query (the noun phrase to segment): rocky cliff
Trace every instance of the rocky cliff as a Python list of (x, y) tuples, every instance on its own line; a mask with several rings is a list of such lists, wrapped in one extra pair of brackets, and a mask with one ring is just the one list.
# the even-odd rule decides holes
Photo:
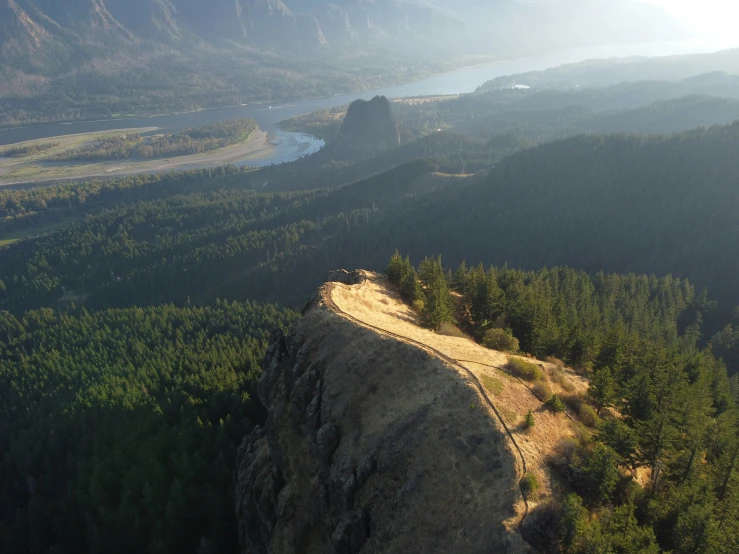
[[(245, 439), (239, 452), (236, 501), (243, 553), (304, 553), (523, 552), (528, 549), (515, 528), (520, 497), (516, 459), (502, 429), (482, 406), (477, 389), (464, 377), (428, 352), (354, 323), (331, 309), (326, 285), (305, 310), (304, 316), (287, 335), (276, 335), (270, 346), (257, 392), (270, 413), (264, 425)], [(357, 276), (345, 275), (340, 279), (351, 284)]]
[(373, 154), (384, 152), (399, 145), (400, 141), (399, 130), (392, 116), (392, 109), (389, 100), (383, 96), (376, 96), (371, 101), (357, 100), (350, 104), (338, 134), (331, 146), (332, 154), (338, 159), (352, 159), (366, 157)]

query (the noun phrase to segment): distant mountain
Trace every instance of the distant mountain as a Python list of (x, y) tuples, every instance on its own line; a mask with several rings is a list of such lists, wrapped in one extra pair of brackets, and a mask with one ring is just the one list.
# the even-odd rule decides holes
[(235, 41), (265, 48), (303, 52), (307, 49), (371, 44), (386, 47), (399, 42), (406, 46), (416, 43), (452, 51), (463, 51), (507, 47), (524, 48), (537, 45), (640, 39), (674, 38), (684, 32), (679, 25), (665, 14), (643, 5), (624, 1), (556, 0), (546, 3), (505, 0), (496, 1), (462, 0), (453, 2), (446, 0), (66, 0), (0, 0), (0, 62), (38, 66), (46, 57), (64, 66), (73, 50), (101, 43), (107, 46), (124, 43), (137, 44), (143, 40), (171, 43), (183, 39), (198, 39), (220, 44)]
[(516, 56), (559, 48), (626, 41), (643, 41), (685, 37), (685, 31), (667, 14), (628, 0), (553, 0), (542, 2), (511, 0), (221, 0), (0, 0), (0, 125), (106, 118), (119, 114), (148, 114), (340, 94), (382, 87), (441, 68), (468, 56)]

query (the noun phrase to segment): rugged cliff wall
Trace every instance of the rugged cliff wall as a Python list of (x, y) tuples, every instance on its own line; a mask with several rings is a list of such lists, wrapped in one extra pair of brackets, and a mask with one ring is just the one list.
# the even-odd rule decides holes
[(484, 410), (476, 389), (459, 373), (424, 351), (351, 322), (327, 308), (323, 293), (318, 295), (289, 334), (276, 336), (269, 349), (258, 394), (270, 411), (265, 425), (245, 439), (239, 453), (236, 500), (242, 551), (248, 553), (498, 552), (522, 552), (527, 550), (515, 528), (520, 498), (516, 460), (499, 424)]
[(386, 151), (399, 145), (400, 141), (399, 130), (392, 116), (392, 109), (389, 100), (383, 96), (376, 96), (371, 101), (357, 100), (351, 103), (338, 134), (332, 145), (333, 150), (332, 154), (339, 159), (351, 159), (364, 157)]

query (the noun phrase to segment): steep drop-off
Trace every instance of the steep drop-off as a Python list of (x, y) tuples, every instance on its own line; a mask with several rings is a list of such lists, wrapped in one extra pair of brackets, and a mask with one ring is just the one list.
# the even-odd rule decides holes
[(520, 502), (518, 465), (502, 428), (491, 418), (474, 386), (435, 357), (419, 349), (350, 322), (327, 307), (324, 288), (288, 336), (278, 336), (270, 347), (258, 393), (270, 412), (265, 426), (244, 441), (238, 459), (237, 507), (243, 552), (438, 552), (525, 551), (525, 545), (513, 526), (517, 519), (516, 504)]
[[(551, 495), (551, 479), (544, 464), (558, 440), (572, 432), (565, 415), (547, 413), (526, 386), (504, 372), (505, 355), (484, 349), (466, 338), (442, 337), (418, 327), (412, 311), (405, 307), (383, 279), (375, 274), (335, 272), (307, 308), (303, 317), (287, 336), (277, 336), (270, 346), (258, 394), (270, 412), (265, 425), (246, 438), (239, 453), (236, 501), (243, 552), (364, 552), (525, 552), (529, 549), (517, 529), (527, 510), (518, 485), (525, 471), (533, 472), (542, 484), (541, 498)], [(527, 434), (520, 422), (529, 409), (537, 412), (537, 427)], [(495, 381), (494, 391), (486, 391), (480, 383)]]

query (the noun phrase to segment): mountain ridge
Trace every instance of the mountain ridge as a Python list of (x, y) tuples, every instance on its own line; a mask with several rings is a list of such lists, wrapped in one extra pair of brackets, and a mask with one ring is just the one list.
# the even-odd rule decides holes
[[(246, 437), (238, 454), (236, 502), (242, 552), (405, 552), (417, 549), (426, 552), (476, 552), (492, 545), (508, 553), (530, 552), (514, 524), (522, 516), (523, 504), (517, 485), (521, 470), (503, 429), (485, 409), (469, 409), (484, 402), (477, 388), (437, 357), (412, 344), (389, 338), (345, 317), (332, 301), (333, 288), (362, 282), (362, 272), (332, 272), (304, 311), (303, 317), (287, 334), (277, 333), (269, 347), (258, 387), (259, 397), (270, 411), (265, 425)], [(450, 503), (456, 507), (452, 514), (444, 510)], [(465, 489), (464, 501), (454, 492)]]
[[(259, 47), (297, 52), (306, 48), (335, 47), (401, 40), (407, 46), (416, 41), (429, 48), (455, 37), (454, 49), (476, 41), (468, 33), (497, 33), (508, 42), (516, 41), (506, 30), (516, 21), (540, 26), (543, 14), (567, 20), (572, 14), (566, 3), (559, 2), (547, 8), (514, 2), (498, 2), (483, 8), (472, 0), (455, 4), (404, 0), (314, 0), (307, 2), (272, 0), (216, 0), (206, 3), (199, 0), (75, 0), (61, 4), (44, 0), (1, 0), (0, 9), (6, 23), (0, 26), (0, 62), (12, 63), (12, 53), (26, 50), (27, 55), (43, 48), (62, 49), (102, 41), (119, 40), (130, 43), (148, 40), (169, 43), (186, 38), (210, 41), (224, 45), (231, 41), (243, 42)], [(644, 41), (664, 34), (676, 37), (682, 28), (666, 15), (661, 14), (665, 30), (645, 33)], [(640, 24), (630, 11), (624, 16), (616, 3), (610, 2), (601, 8), (623, 18), (624, 30)], [(609, 32), (607, 39), (618, 38), (618, 33)], [(479, 19), (472, 17), (476, 10), (481, 10)], [(529, 36), (524, 24), (522, 35)], [(590, 35), (582, 27), (582, 36)], [(488, 43), (503, 46), (502, 41)]]

